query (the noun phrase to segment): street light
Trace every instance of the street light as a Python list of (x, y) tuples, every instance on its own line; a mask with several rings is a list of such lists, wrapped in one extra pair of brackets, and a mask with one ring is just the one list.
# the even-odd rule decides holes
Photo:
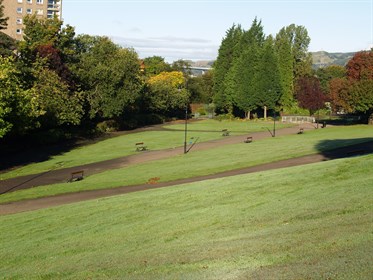
[(275, 137), (276, 129), (276, 117), (275, 110), (274, 108), (273, 114), (273, 118), (274, 122), (273, 127), (273, 132), (272, 137)]
[(184, 154), (188, 153), (187, 152), (187, 123), (188, 109), (188, 105), (186, 105), (185, 110), (185, 127), (184, 142)]

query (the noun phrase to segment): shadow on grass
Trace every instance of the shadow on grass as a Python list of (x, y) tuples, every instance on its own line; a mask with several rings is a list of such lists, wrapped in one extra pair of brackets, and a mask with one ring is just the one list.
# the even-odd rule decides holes
[(19, 167), (33, 163), (43, 162), (48, 160), (52, 157), (58, 155), (68, 152), (75, 148), (94, 143), (115, 136), (108, 134), (100, 135), (94, 137), (78, 138), (71, 139), (55, 142), (57, 143), (49, 143), (43, 144), (27, 139), (19, 139), (16, 141), (0, 142), (0, 173), (3, 173)]
[(317, 150), (328, 159), (334, 159), (350, 157), (369, 154), (373, 152), (373, 138), (359, 138), (355, 139), (346, 139), (326, 140), (320, 141), (316, 146)]

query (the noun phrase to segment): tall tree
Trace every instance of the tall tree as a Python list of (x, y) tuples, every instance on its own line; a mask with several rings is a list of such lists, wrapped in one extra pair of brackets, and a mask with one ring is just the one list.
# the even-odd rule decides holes
[(213, 66), (214, 70), (213, 83), (214, 98), (214, 102), (216, 106), (224, 111), (232, 111), (233, 106), (233, 102), (232, 98), (226, 91), (226, 83), (225, 81), (227, 73), (229, 72), (232, 66), (235, 59), (234, 56), (239, 54), (239, 51), (234, 51), (238, 43), (240, 42), (243, 32), (240, 25), (234, 25), (226, 31), (226, 34), (222, 41), (221, 45), (220, 45), (217, 58)]
[(279, 103), (280, 110), (287, 111), (292, 107), (295, 102), (294, 95), (294, 68), (293, 57), (291, 49), (291, 42), (284, 34), (280, 33), (276, 35), (275, 48), (277, 53), (278, 61), (278, 65), (281, 87), (281, 97)]
[(4, 9), (3, 0), (0, 0), (0, 30), (3, 30), (7, 28), (8, 24), (7, 22), (9, 18), (7, 17), (3, 17), (5, 16), (4, 13)]
[(235, 53), (239, 52), (241, 54), (236, 56), (233, 65), (228, 73), (225, 83), (226, 89), (234, 99), (235, 103), (240, 109), (244, 111), (247, 118), (250, 118), (250, 112), (259, 106), (258, 85), (258, 71), (260, 66), (261, 52), (265, 40), (264, 36), (263, 27), (260, 21), (255, 18), (252, 23), (250, 29), (244, 32), (239, 43), (235, 49)]
[(310, 75), (312, 71), (312, 59), (311, 55), (308, 51), (308, 48), (310, 41), (306, 27), (300, 26), (296, 26), (294, 23), (281, 29), (276, 36), (276, 47), (279, 57), (279, 66), (282, 88), (282, 96), (280, 100), (280, 105), (284, 111), (293, 106), (295, 102), (294, 93), (297, 79), (304, 76)]
[(256, 97), (256, 103), (259, 107), (264, 108), (264, 119), (267, 115), (266, 109), (269, 108), (275, 110), (275, 108), (281, 95), (281, 84), (278, 63), (278, 58), (274, 48), (274, 41), (272, 36), (268, 36), (262, 48), (260, 53), (260, 57), (256, 74), (256, 82), (257, 86)]

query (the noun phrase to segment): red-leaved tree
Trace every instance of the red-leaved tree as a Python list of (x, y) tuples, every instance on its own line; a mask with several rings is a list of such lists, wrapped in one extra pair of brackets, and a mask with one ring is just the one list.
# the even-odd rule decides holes
[(297, 97), (299, 107), (309, 110), (311, 116), (312, 115), (319, 110), (325, 107), (325, 103), (327, 100), (326, 96), (323, 92), (319, 80), (315, 77), (300, 77), (297, 82), (296, 91), (296, 99)]
[(350, 59), (346, 66), (347, 70), (347, 75), (349, 79), (354, 81), (367, 80), (373, 80), (373, 52), (372, 50), (370, 51), (363, 51), (356, 53), (352, 59)]

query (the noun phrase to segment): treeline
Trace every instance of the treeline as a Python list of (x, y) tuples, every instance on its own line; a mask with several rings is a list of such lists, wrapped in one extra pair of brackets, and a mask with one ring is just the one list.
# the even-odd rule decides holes
[[(293, 25), (282, 28), (275, 37), (265, 36), (261, 22), (255, 19), (249, 30), (243, 30), (240, 26), (233, 25), (223, 38), (213, 70), (200, 77), (192, 77), (188, 62), (181, 60), (168, 64), (159, 56), (148, 57), (141, 60), (133, 49), (120, 47), (104, 36), (76, 35), (73, 27), (64, 25), (59, 19), (37, 19), (34, 15), (24, 18), (24, 40), (17, 43), (0, 31), (0, 138), (11, 139), (32, 135), (60, 138), (77, 132), (86, 134), (121, 129), (129, 129), (174, 118), (184, 117), (186, 107), (193, 103), (209, 104), (206, 109), (231, 116), (250, 115), (268, 110), (279, 113), (296, 113), (303, 108), (308, 109), (311, 114), (326, 107), (335, 112), (363, 113), (367, 115), (372, 114), (372, 72), (372, 51), (357, 53), (346, 67), (334, 66), (314, 71), (311, 66), (311, 57), (307, 50), (310, 40), (305, 27)], [(6, 29), (6, 21), (1, 20), (0, 29)], [(0, 8), (0, 20), (4, 16)]]
[(307, 30), (302, 26), (291, 25), (281, 29), (275, 36), (265, 36), (261, 22), (255, 19), (249, 30), (243, 30), (240, 25), (234, 25), (228, 29), (219, 49), (218, 57), (214, 65), (213, 82), (214, 93), (213, 98), (218, 112), (230, 115), (236, 115), (243, 111), (248, 119), (253, 112), (266, 116), (266, 109), (282, 114), (295, 114), (304, 113), (303, 109), (307, 109), (311, 115), (322, 109), (327, 110), (331, 113), (350, 113), (361, 114), (367, 118), (373, 113), (373, 51), (358, 52), (348, 63), (346, 67), (334, 66), (313, 70), (311, 54), (307, 51), (310, 41)]

